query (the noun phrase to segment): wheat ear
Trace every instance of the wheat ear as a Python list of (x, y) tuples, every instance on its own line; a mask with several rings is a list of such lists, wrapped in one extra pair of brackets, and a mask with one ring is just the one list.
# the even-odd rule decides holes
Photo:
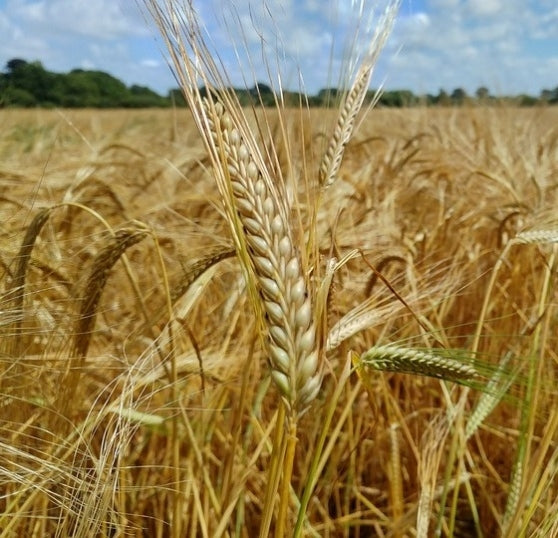
[[(176, 69), (176, 74), (201, 135), (208, 150), (237, 252), (250, 292), (257, 290), (262, 300), (253, 297), (255, 309), (264, 313), (267, 337), (267, 348), (273, 378), (292, 415), (302, 413), (319, 392), (322, 376), (312, 304), (300, 254), (296, 249), (289, 221), (289, 208), (277, 185), (282, 183), (280, 178), (272, 178), (238, 101), (232, 92), (225, 90), (229, 85), (220, 73), (220, 64), (214, 60), (203, 39), (197, 15), (191, 2), (180, 11), (172, 2), (160, 3), (153, 0), (144, 0), (145, 5), (159, 28)], [(201, 94), (198, 87), (201, 82), (208, 91), (206, 100)], [(217, 101), (215, 95), (220, 95), (223, 102)]]
[(375, 346), (364, 353), (356, 360), (358, 370), (369, 368), (382, 371), (420, 375), (461, 383), (465, 383), (476, 378), (479, 374), (473, 366), (456, 359), (439, 355), (433, 350), (424, 351), (390, 345)]
[(79, 302), (80, 308), (74, 331), (75, 337), (73, 347), (72, 356), (81, 360), (85, 358), (87, 354), (97, 315), (97, 308), (104, 288), (112, 268), (126, 250), (146, 237), (148, 233), (148, 227), (137, 221), (135, 227), (128, 227), (117, 230), (100, 251), (95, 259), (85, 284), (83, 292)]
[(303, 412), (318, 393), (322, 378), (316, 343), (316, 332), (311, 299), (299, 256), (293, 241), (286, 204), (274, 188), (268, 171), (253, 158), (251, 148), (243, 129), (221, 103), (206, 103), (205, 110), (213, 142), (220, 155), (220, 163), (232, 193), (233, 202), (242, 231), (250, 265), (247, 269), (255, 276), (262, 300), (268, 334), (267, 347), (273, 378), (289, 408), (296, 413)]
[(549, 228), (545, 229), (537, 229), (529, 230), (518, 233), (515, 237), (515, 242), (522, 244), (556, 243), (558, 242), (558, 228)]
[(342, 102), (334, 131), (320, 165), (318, 176), (320, 185), (324, 189), (332, 185), (336, 178), (343, 158), (345, 147), (352, 137), (355, 126), (357, 116), (362, 107), (367, 94), (373, 72), (378, 56), (384, 45), (393, 25), (399, 6), (399, 0), (389, 4), (384, 15), (372, 40), (367, 54), (360, 66), (349, 90), (346, 94)]
[(233, 246), (227, 245), (225, 246), (216, 246), (209, 250), (200, 258), (182, 267), (183, 271), (183, 275), (178, 285), (171, 292), (171, 303), (174, 304), (181, 296), (185, 294), (190, 287), (204, 272), (224, 259), (234, 256), (235, 250)]
[(53, 208), (44, 208), (36, 215), (27, 229), (19, 251), (17, 257), (17, 262), (12, 287), (7, 298), (13, 301), (13, 309), (15, 320), (12, 345), (10, 352), (15, 356), (21, 355), (21, 324), (23, 316), (23, 303), (25, 291), (25, 281), (27, 270), (33, 249), (37, 238), (48, 219)]

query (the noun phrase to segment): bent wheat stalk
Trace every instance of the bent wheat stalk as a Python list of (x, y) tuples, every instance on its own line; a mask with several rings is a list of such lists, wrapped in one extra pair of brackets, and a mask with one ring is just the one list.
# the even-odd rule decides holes
[(79, 301), (79, 312), (74, 331), (75, 339), (73, 345), (72, 356), (82, 361), (86, 357), (88, 350), (97, 315), (97, 308), (104, 288), (112, 268), (126, 250), (146, 237), (148, 233), (148, 228), (140, 222), (135, 222), (136, 226), (118, 229), (96, 256), (85, 284), (84, 289)]
[(31, 254), (38, 236), (49, 218), (52, 208), (44, 208), (35, 216), (27, 229), (19, 251), (17, 257), (17, 262), (13, 282), (6, 299), (13, 302), (14, 321), (12, 345), (8, 351), (15, 357), (20, 356), (22, 352), (21, 347), (21, 326), (23, 315), (23, 306), (25, 291), (25, 282), (28, 266), (31, 258)]

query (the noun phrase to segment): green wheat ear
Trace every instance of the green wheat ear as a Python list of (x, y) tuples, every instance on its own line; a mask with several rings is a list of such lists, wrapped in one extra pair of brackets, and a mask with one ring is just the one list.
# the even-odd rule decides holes
[(392, 345), (374, 346), (359, 356), (355, 355), (352, 360), (357, 371), (366, 384), (370, 369), (378, 371), (411, 374), (432, 377), (465, 385), (469, 385), (474, 380), (479, 377), (479, 373), (474, 366), (464, 361), (446, 356), (449, 350), (443, 350), (443, 355), (435, 350), (420, 350)]

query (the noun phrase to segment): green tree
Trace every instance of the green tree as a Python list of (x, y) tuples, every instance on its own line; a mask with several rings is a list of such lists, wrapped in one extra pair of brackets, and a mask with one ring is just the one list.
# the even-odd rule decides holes
[(129, 88), (121, 81), (105, 72), (76, 69), (66, 74), (48, 72), (40, 62), (28, 62), (17, 57), (7, 62), (4, 73), (0, 73), (0, 106), (52, 106), (75, 107), (135, 107), (168, 106), (171, 101), (144, 86), (134, 85)]
[(172, 106), (183, 107), (187, 105), (186, 101), (182, 92), (179, 88), (175, 88), (177, 89), (172, 89), (168, 91), (167, 99)]
[(455, 89), (454, 89), (451, 95), (451, 100), (453, 104), (462, 105), (465, 101), (467, 98), (467, 94), (465, 90), (461, 88), (457, 88)]
[(100, 100), (100, 92), (98, 86), (87, 75), (87, 71), (78, 70), (74, 70), (66, 75), (61, 75), (56, 81), (54, 90), (59, 105), (66, 107), (94, 107), (99, 106)]
[(449, 95), (448, 94), (444, 89), (440, 89), (438, 94), (436, 97), (436, 104), (442, 106), (448, 106), (451, 104), (451, 100)]
[(417, 100), (413, 93), (409, 90), (394, 90), (392, 91), (386, 91), (380, 96), (379, 103), (384, 106), (389, 107), (406, 107), (413, 106)]
[(129, 96), (124, 104), (127, 107), (139, 107), (144, 108), (162, 106), (168, 106), (169, 102), (151, 89), (147, 87), (138, 85), (132, 85), (129, 89)]
[(540, 103), (539, 99), (536, 98), (536, 97), (525, 94), (520, 94), (517, 98), (518, 105), (522, 107), (530, 107), (535, 106)]
[(27, 107), (37, 106), (37, 102), (34, 96), (26, 90), (21, 89), (10, 86), (3, 89), (0, 95), (0, 106)]
[(483, 102), (488, 100), (490, 97), (490, 93), (487, 87), (481, 86), (476, 90), (475, 94), (478, 100)]
[(557, 87), (552, 90), (544, 89), (541, 91), (540, 98), (543, 101), (550, 104), (554, 104), (558, 103), (558, 87)]
[(331, 88), (324, 88), (319, 91), (316, 97), (319, 104), (319, 106), (328, 107), (334, 107), (338, 106), (343, 95), (343, 91), (337, 88), (329, 87)]
[[(37, 103), (52, 104), (51, 99), (51, 91), (53, 86), (54, 78), (53, 74), (45, 70), (41, 63), (37, 61), (33, 62), (28, 62), (18, 59), (12, 59), (6, 64), (7, 72), (5, 76), (6, 87), (14, 89), (22, 90), (33, 96)], [(11, 95), (14, 96), (13, 89)], [(20, 93), (16, 95), (24, 95)]]

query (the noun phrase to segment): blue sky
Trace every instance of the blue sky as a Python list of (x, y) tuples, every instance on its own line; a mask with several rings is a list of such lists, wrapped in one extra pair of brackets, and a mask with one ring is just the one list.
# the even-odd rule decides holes
[[(372, 86), (383, 83), (386, 89), (408, 88), (417, 93), (437, 93), (441, 87), (449, 91), (460, 86), (471, 93), (480, 86), (486, 86), (495, 94), (539, 93), (544, 88), (551, 89), (558, 86), (558, 2), (554, 0), (403, 0), (393, 32), (378, 63)], [(146, 85), (162, 93), (176, 86), (153, 28), (147, 25), (134, 0), (0, 0), (0, 67), (13, 57), (41, 61), (48, 70), (63, 72), (77, 67), (104, 70), (131, 84)], [(364, 32), (369, 22), (369, 9), (360, 20), (351, 15), (350, 6), (360, 2), (353, 0), (194, 0), (215, 45), (219, 50), (233, 83), (242, 85), (242, 71), (252, 83), (253, 77), (246, 65), (239, 69), (230, 43), (249, 50), (256, 79), (269, 83), (264, 63), (261, 59), (261, 34), (278, 51), (268, 56), (273, 74), (280, 71), (284, 87), (298, 89), (300, 80), (306, 92), (314, 93), (320, 88), (337, 82), (338, 59), (343, 56), (343, 46), (354, 34), (357, 23)], [(367, 2), (367, 6), (378, 5), (381, 13), (383, 0)]]

